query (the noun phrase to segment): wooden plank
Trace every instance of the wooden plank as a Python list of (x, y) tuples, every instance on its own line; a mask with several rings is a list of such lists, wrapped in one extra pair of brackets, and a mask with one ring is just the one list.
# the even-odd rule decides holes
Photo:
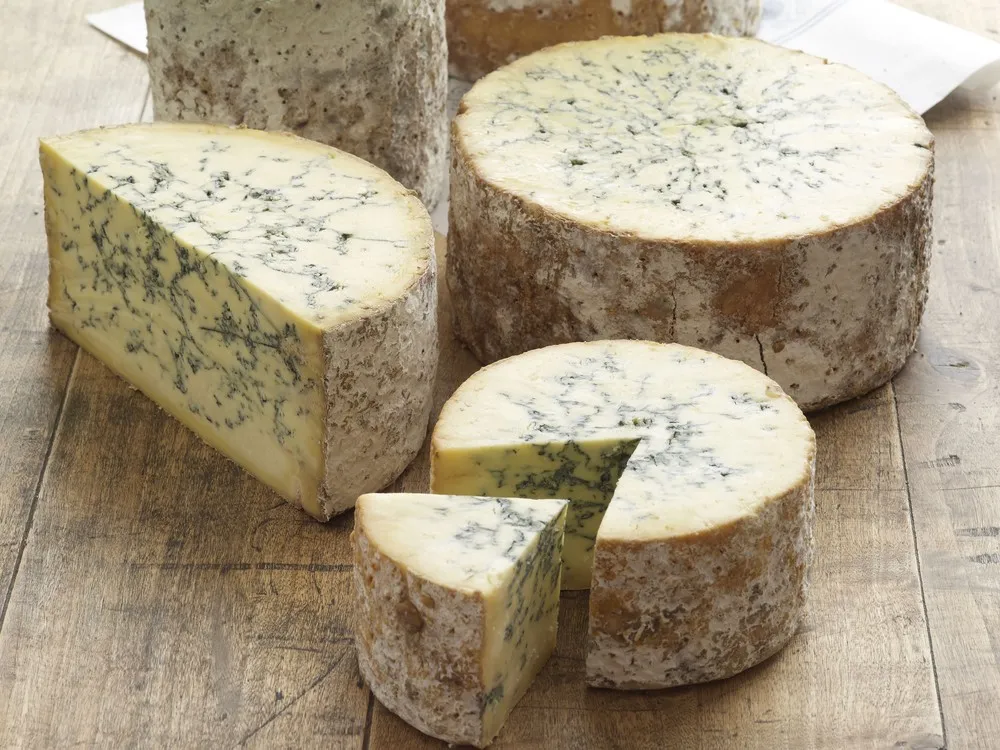
[(41, 212), (41, 181), (37, 161), (37, 139), (41, 135), (137, 118), (148, 83), (143, 62), (115, 43), (84, 26), (83, 13), (117, 4), (114, 0), (38, 0), (23, 2), (0, 2), (4, 41), (0, 50), (0, 235), (3, 239), (0, 267), (0, 416), (0, 623), (22, 551), (38, 487), (76, 354), (76, 346), (49, 330), (45, 306), (47, 267)]
[[(995, 209), (1000, 196), (1000, 106), (997, 89), (980, 95), (953, 94), (925, 118), (937, 137), (936, 244), (929, 301), (917, 353), (896, 382), (899, 421), (914, 518), (916, 539), (947, 742), (951, 748), (996, 748), (1000, 727), (1000, 575), (1000, 475), (995, 458), (1000, 448), (997, 373), (1000, 357), (1000, 342), (995, 333), (1000, 307), (997, 296), (1000, 285), (1000, 226)], [(909, 7), (995, 39), (1000, 39), (1000, 5), (995, 0), (943, 3), (938, 0), (906, 0)]]
[[(795, 748), (940, 748), (942, 733), (917, 572), (909, 510), (890, 388), (884, 388), (868, 397), (817, 416), (813, 421), (818, 433), (817, 555), (812, 584), (809, 621), (786, 651), (761, 666), (730, 680), (678, 690), (643, 693), (618, 693), (584, 688), (587, 595), (568, 594), (563, 597), (557, 652), (513, 714), (495, 747), (650, 748)], [(371, 748), (440, 747), (376, 704), (373, 714)], [(399, 487), (416, 491), (426, 486), (426, 468), (416, 464)], [(468, 360), (459, 361), (468, 372)]]
[(1000, 336), (996, 333), (1000, 312), (1000, 222), (995, 208), (1000, 202), (1000, 105), (995, 91), (978, 96), (956, 95), (930, 113), (928, 120), (937, 137), (936, 239), (930, 298), (917, 353), (896, 384), (901, 435), (912, 499), (919, 556), (948, 743), (953, 748), (996, 748), (1000, 733), (1000, 571), (1000, 413), (1000, 379)]
[(359, 684), (348, 617), (350, 597), (349, 516), (325, 527), (292, 508), (163, 413), (89, 355), (81, 354), (42, 487), (22, 565), (14, 586), (0, 645), (0, 746), (60, 747), (147, 744), (151, 746), (223, 746), (246, 740), (265, 747), (277, 742), (303, 745), (322, 740), (327, 747), (360, 747), (367, 706), (367, 691)]

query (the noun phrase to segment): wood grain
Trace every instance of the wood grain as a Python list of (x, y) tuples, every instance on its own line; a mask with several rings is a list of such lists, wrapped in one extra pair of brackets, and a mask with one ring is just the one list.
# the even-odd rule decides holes
[(949, 746), (956, 748), (997, 748), (1000, 738), (1000, 544), (1000, 407), (1000, 333), (1000, 221), (996, 208), (1000, 200), (1000, 108), (993, 96), (968, 97), (962, 94), (930, 114), (929, 120), (937, 135), (938, 161), (936, 224), (937, 241), (930, 300), (917, 353), (896, 383), (898, 408), (927, 608)]
[(0, 647), (0, 745), (46, 747), (127, 745), (212, 747), (247, 742), (265, 747), (277, 744), (361, 747), (367, 708), (367, 691), (359, 682), (351, 639), (349, 517), (325, 526), (311, 521), (207, 446), (87, 354), (82, 354), (70, 387), (21, 567), (13, 588)]
[[(148, 88), (144, 61), (83, 24), (84, 13), (119, 4), (114, 0), (94, 2), (8, 2), (0, 10), (6, 28), (17, 28), (0, 50), (0, 107), (7, 114), (0, 143), (0, 229), (10, 241), (0, 264), (0, 447), (0, 592), (16, 573), (0, 637), (0, 747), (131, 746), (308, 745), (361, 747), (369, 697), (357, 674), (348, 619), (350, 568), (346, 544), (350, 518), (325, 527), (309, 521), (201, 443), (90, 357), (48, 328), (44, 305), (47, 268), (41, 212), (36, 139), (43, 134), (140, 119)], [(58, 437), (52, 437), (61, 407)]]
[(0, 201), (0, 389), (0, 628), (3, 622), (7, 596), (21, 557), (40, 479), (76, 355), (76, 346), (48, 329), (45, 302), (47, 267), (40, 201), (41, 180), (37, 162), (37, 140), (41, 135), (137, 118), (148, 83), (144, 64), (113, 42), (81, 26), (84, 12), (116, 3), (55, 0), (11, 1), (0, 2), (0, 26), (4, 31), (0, 54)]

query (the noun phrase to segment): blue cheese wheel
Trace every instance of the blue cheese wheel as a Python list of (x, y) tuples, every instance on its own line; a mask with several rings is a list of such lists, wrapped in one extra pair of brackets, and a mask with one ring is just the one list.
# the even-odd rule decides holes
[(802, 615), (812, 547), (815, 438), (806, 418), (775, 382), (742, 363), (680, 345), (633, 341), (599, 341), (551, 346), (498, 362), (472, 375), (447, 402), (434, 429), (431, 448), (431, 491), (441, 493), (569, 499), (562, 586), (591, 589), (587, 673), (591, 685), (620, 688), (661, 688), (728, 677), (771, 656), (794, 635)]
[(347, 153), (293, 136), (217, 126), (156, 124), (92, 130), (42, 140), (41, 151), (49, 257), (49, 313), (53, 324), (208, 442), (292, 502), (321, 520), (351, 508), (360, 493), (380, 489), (399, 475), (421, 447), (428, 422), (437, 357), (435, 242), (429, 216), (417, 198), (384, 172)]
[(761, 15), (761, 0), (447, 0), (447, 27), (450, 71), (458, 77), (473, 80), (523, 55), (562, 42), (596, 39), (607, 35), (652, 34), (669, 31), (682, 32), (711, 32), (724, 35), (751, 36), (757, 32)]
[(447, 64), (444, 0), (257, 0), (146, 0), (150, 83), (156, 120), (218, 123), (287, 132), (341, 148), (383, 168), (432, 207), (444, 193), (447, 155)]
[(530, 55), (482, 79), (464, 98), (454, 125), (448, 272), (458, 334), (484, 363), (552, 343), (609, 338), (631, 338), (683, 343), (746, 362), (773, 378), (807, 411), (861, 395), (890, 380), (914, 347), (926, 296), (930, 253), (933, 139), (920, 117), (884, 86), (851, 69), (755, 40), (668, 34), (645, 38), (615, 38), (561, 45)]
[(450, 743), (483, 747), (491, 742), (555, 647), (559, 602), (560, 560), (567, 503), (563, 500), (534, 501), (515, 498), (464, 497), (420, 494), (367, 494), (358, 500), (352, 537), (357, 611), (356, 639), (359, 668), (373, 692), (384, 705), (419, 730)]

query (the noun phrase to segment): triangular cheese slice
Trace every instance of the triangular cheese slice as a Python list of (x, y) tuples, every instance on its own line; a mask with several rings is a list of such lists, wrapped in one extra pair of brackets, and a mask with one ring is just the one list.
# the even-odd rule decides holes
[(560, 585), (560, 563), (567, 502), (414, 494), (368, 494), (358, 499), (354, 529), (355, 577), (359, 606), (356, 631), (359, 665), (371, 689), (384, 705), (421, 731), (451, 743), (486, 746), (495, 736), (555, 647)]

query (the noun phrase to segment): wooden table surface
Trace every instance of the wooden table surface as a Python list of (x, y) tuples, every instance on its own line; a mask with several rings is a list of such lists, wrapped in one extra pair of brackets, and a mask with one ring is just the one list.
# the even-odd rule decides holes
[[(84, 13), (117, 5), (120, 0), (0, 0), (0, 747), (253, 747), (438, 748), (376, 703), (359, 677), (351, 637), (350, 514), (324, 526), (295, 510), (208, 447), (47, 324), (45, 304), (47, 270), (36, 140), (40, 135), (150, 118), (145, 60), (85, 26)], [(645, 694), (587, 690), (583, 683), (586, 597), (565, 598), (557, 652), (511, 718), (496, 748), (666, 748), (1000, 748), (1000, 467), (1000, 104), (994, 92), (953, 95), (926, 117), (937, 138), (936, 236), (930, 299), (917, 352), (895, 382), (857, 401), (812, 416), (818, 437), (817, 548), (808, 621), (792, 644), (774, 659), (734, 679), (701, 686)], [(907, 0), (907, 6), (995, 38), (1000, 37), (1000, 0)], [(445, 316), (438, 405), (477, 365), (453, 342)], [(422, 455), (395, 487), (416, 492), (427, 488), (427, 454)]]

